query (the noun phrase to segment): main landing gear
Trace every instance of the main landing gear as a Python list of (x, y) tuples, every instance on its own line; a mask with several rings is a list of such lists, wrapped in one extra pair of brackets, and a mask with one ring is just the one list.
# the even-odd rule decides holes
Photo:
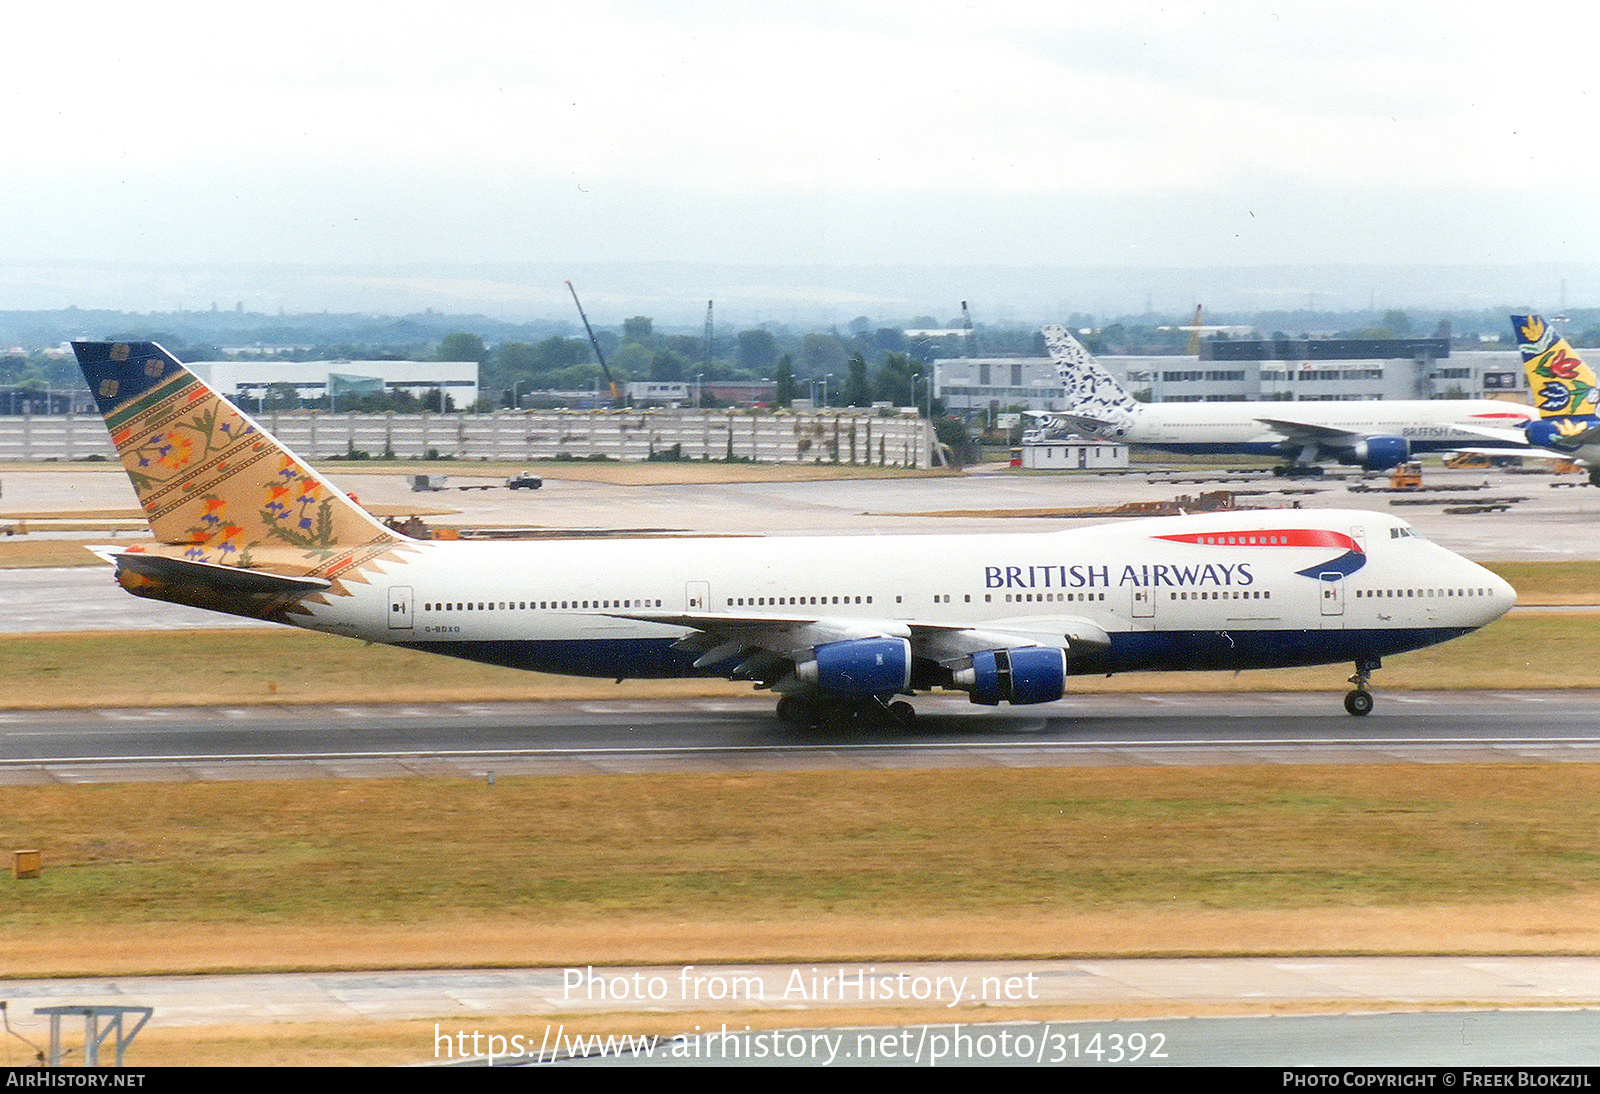
[(1381, 661), (1356, 661), (1356, 673), (1348, 679), (1356, 687), (1344, 696), (1344, 707), (1351, 716), (1363, 717), (1370, 713), (1374, 706), (1374, 699), (1369, 687), (1370, 673), (1381, 667)]
[(825, 695), (785, 696), (779, 699), (776, 712), (780, 721), (794, 728), (862, 729), (877, 728), (893, 728), (910, 729), (915, 722), (915, 712), (910, 703), (877, 696), (863, 698)]

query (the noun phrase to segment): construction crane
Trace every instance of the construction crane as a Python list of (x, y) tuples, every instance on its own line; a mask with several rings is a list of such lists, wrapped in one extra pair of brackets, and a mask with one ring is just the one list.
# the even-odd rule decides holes
[(963, 300), (961, 306), (963, 321), (963, 327), (966, 332), (964, 358), (971, 358), (974, 353), (975, 336), (973, 323), (970, 314), (967, 301)]
[(620, 404), (622, 400), (622, 392), (609, 370), (594, 332), (584, 312), (572, 282), (569, 279), (566, 283), (572, 295), (588, 335), (590, 342), (608, 385), (610, 396), (614, 404)]
[(708, 300), (707, 305), (704, 336), (705, 340), (704, 359), (708, 368), (713, 358), (714, 343), (713, 300)]
[(1191, 330), (1191, 337), (1187, 349), (1187, 354), (1198, 356), (1199, 352), (1203, 309), (1203, 305), (1197, 304)]

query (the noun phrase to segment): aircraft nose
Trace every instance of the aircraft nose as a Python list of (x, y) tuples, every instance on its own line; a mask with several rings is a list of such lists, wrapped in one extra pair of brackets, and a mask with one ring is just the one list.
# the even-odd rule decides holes
[(1485, 571), (1490, 579), (1491, 600), (1495, 607), (1494, 618), (1498, 618), (1506, 613), (1515, 605), (1517, 598), (1516, 590), (1508, 582), (1489, 571)]
[(1517, 597), (1516, 590), (1506, 581), (1484, 567), (1474, 565), (1480, 585), (1487, 590), (1488, 596), (1479, 602), (1483, 617), (1476, 625), (1481, 626), (1493, 621), (1504, 615), (1515, 605)]

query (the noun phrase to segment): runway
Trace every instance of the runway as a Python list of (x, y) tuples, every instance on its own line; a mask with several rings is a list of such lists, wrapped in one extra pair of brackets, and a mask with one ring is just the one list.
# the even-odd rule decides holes
[(1599, 691), (1554, 692), (1413, 692), (1381, 694), (1377, 714), (1357, 721), (1342, 713), (1336, 695), (1296, 693), (1096, 695), (1071, 697), (1043, 712), (977, 709), (960, 697), (922, 698), (916, 730), (796, 731), (777, 723), (767, 698), (708, 700), (72, 710), (0, 712), (0, 785), (133, 781), (426, 776), (468, 777), (621, 773), (879, 768), (1415, 763), (1600, 762)]

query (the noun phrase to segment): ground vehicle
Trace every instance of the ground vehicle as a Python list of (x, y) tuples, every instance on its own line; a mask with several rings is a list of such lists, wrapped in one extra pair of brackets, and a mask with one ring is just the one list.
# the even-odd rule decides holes
[(1411, 490), (1420, 489), (1422, 485), (1422, 465), (1418, 462), (1412, 461), (1397, 465), (1392, 471), (1390, 481), (1390, 488), (1397, 490)]
[(543, 484), (542, 478), (526, 471), (524, 471), (510, 477), (507, 481), (508, 488), (513, 490), (526, 488), (531, 489), (540, 489)]

